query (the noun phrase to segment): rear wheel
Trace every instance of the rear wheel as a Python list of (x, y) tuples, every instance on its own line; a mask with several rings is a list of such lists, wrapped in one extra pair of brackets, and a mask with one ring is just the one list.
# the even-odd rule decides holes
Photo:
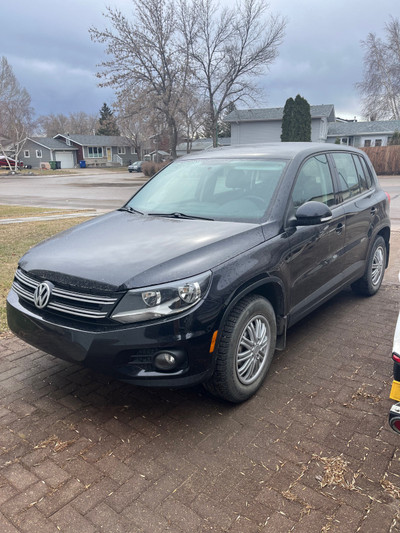
[(385, 240), (380, 236), (378, 236), (375, 241), (372, 247), (368, 258), (365, 272), (362, 278), (361, 278), (352, 284), (352, 289), (358, 294), (369, 296), (374, 295), (379, 289), (382, 283), (384, 272), (386, 267), (387, 251)]
[(204, 384), (205, 388), (214, 395), (235, 403), (244, 401), (251, 397), (260, 387), (267, 373), (274, 354), (276, 341), (276, 319), (274, 311), (269, 301), (259, 295), (250, 295), (239, 302), (231, 312), (222, 331), (216, 356), (216, 367), (213, 375), (209, 381)]

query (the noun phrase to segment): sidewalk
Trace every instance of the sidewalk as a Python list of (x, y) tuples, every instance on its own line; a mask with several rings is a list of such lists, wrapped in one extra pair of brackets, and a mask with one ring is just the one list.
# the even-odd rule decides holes
[(400, 300), (400, 231), (392, 234), (391, 263), (380, 292), (372, 298), (360, 298), (346, 290), (288, 332), (288, 349), (277, 353), (269, 375), (259, 393), (244, 405), (234, 406), (216, 401), (205, 394), (200, 387), (179, 391), (136, 388), (56, 359), (11, 336), (0, 341), (0, 531), (4, 533), (95, 533), (229, 532), (234, 533), (279, 532), (400, 533), (400, 437), (391, 431), (387, 423), (392, 372), (391, 346)]

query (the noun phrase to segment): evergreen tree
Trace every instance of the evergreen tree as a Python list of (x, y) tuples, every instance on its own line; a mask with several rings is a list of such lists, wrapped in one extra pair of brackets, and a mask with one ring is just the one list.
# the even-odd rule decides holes
[(100, 111), (100, 117), (99, 121), (100, 125), (96, 132), (96, 135), (100, 135), (119, 136), (120, 132), (116, 123), (116, 120), (114, 116), (112, 111), (106, 103), (104, 103)]
[(284, 142), (288, 142), (293, 140), (294, 113), (294, 107), (295, 103), (293, 98), (288, 98), (286, 101), (283, 113), (281, 141)]
[(294, 132), (294, 141), (303, 142), (311, 142), (311, 117), (310, 106), (306, 99), (302, 97), (298, 94), (295, 99), (295, 109)]
[(400, 132), (396, 130), (391, 138), (391, 139), (388, 144), (389, 145), (400, 145)]
[(281, 141), (284, 142), (311, 142), (311, 117), (310, 106), (306, 99), (302, 97), (298, 94), (295, 99), (289, 98), (286, 102), (283, 113)]

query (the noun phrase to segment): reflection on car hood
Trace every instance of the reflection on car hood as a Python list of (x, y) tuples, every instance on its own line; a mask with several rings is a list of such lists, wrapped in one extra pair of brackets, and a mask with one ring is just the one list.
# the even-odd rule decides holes
[(28, 251), (20, 261), (21, 268), (41, 278), (66, 286), (71, 286), (85, 290), (102, 290), (111, 291), (162, 283), (184, 278), (209, 270), (248, 249), (255, 246), (264, 240), (261, 227), (255, 224), (214, 221), (178, 219), (147, 216), (120, 211), (116, 211), (79, 225), (45, 241)]

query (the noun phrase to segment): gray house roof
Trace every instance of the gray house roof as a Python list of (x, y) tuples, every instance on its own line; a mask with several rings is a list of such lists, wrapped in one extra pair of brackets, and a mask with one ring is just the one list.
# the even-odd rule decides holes
[[(191, 146), (191, 152), (207, 150), (213, 147), (213, 138), (200, 138), (192, 141)], [(229, 146), (231, 143), (231, 137), (218, 137), (218, 146)], [(182, 152), (186, 153), (187, 149), (187, 142), (183, 142), (177, 145), (177, 152)]]
[(396, 131), (400, 131), (400, 120), (393, 120), (391, 121), (380, 121), (358, 122), (341, 123), (341, 122), (330, 123), (328, 126), (328, 137), (349, 136), (354, 136), (378, 134), (392, 134)]
[(88, 135), (73, 134), (68, 135), (59, 134), (54, 137), (57, 138), (62, 138), (66, 140), (69, 138), (72, 141), (80, 145), (85, 146), (130, 146), (131, 142), (125, 137), (119, 136)]
[(45, 148), (47, 148), (51, 150), (60, 150), (64, 151), (69, 150), (73, 151), (78, 149), (75, 147), (71, 147), (67, 146), (64, 142), (59, 141), (51, 137), (31, 137), (27, 140), (29, 140), (40, 145)]
[[(278, 108), (250, 109), (244, 110), (233, 110), (224, 120), (228, 122), (267, 121), (282, 120), (284, 107), (280, 107)], [(330, 121), (335, 121), (334, 107), (332, 103), (328, 105), (314, 105), (310, 106), (311, 116), (313, 118), (319, 118), (326, 117)]]

